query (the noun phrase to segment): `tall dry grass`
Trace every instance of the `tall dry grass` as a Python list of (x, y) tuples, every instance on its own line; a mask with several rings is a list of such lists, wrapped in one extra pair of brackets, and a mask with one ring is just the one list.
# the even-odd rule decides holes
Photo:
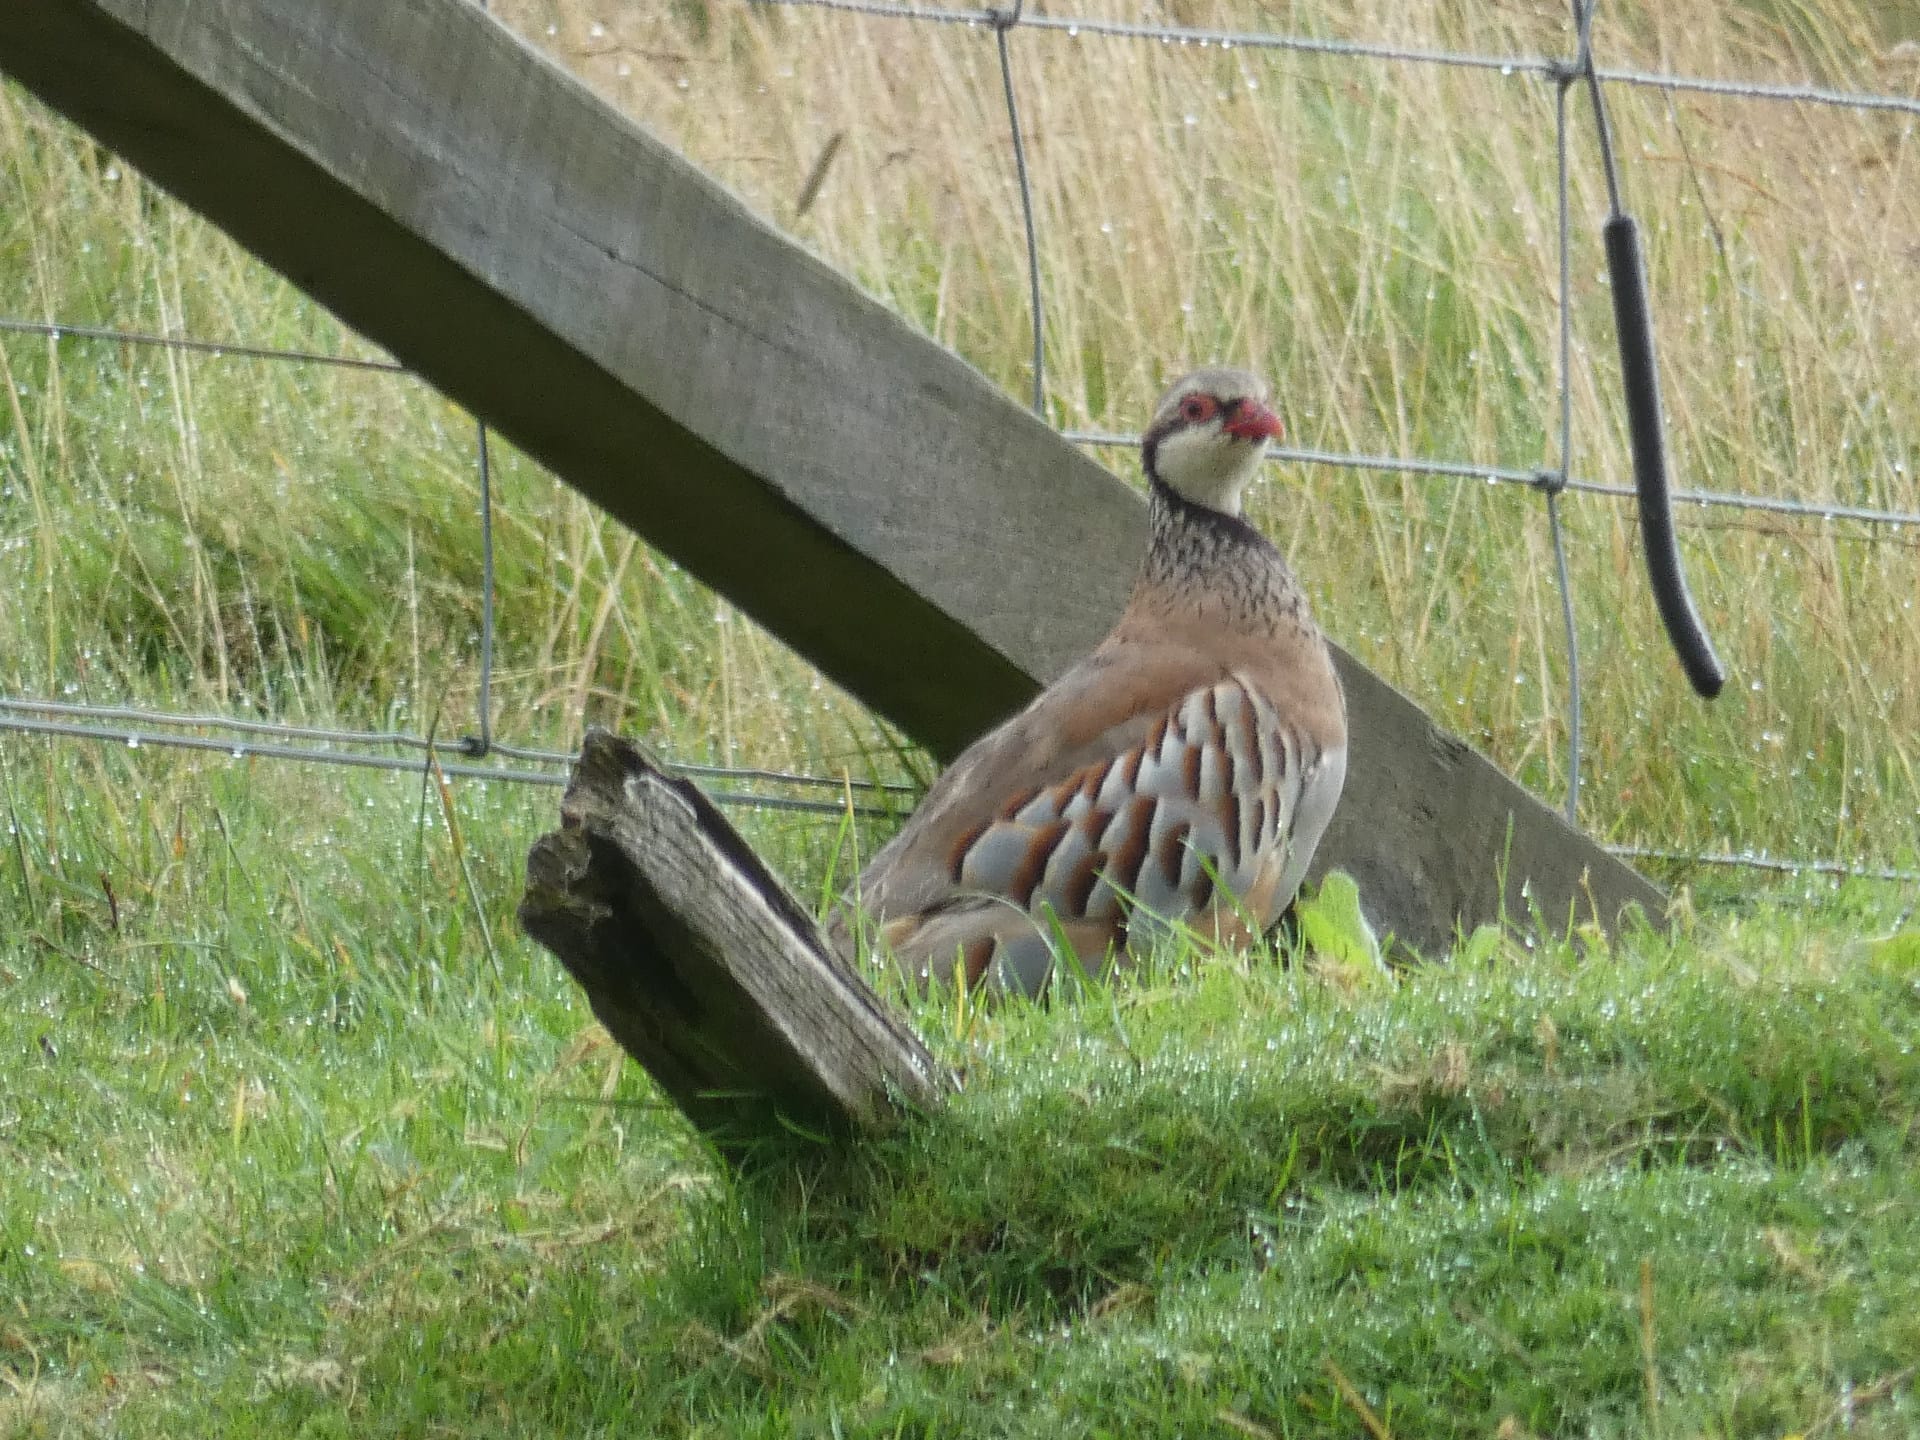
[[(1164, 379), (1199, 359), (1243, 359), (1275, 376), (1296, 443), (1531, 467), (1557, 463), (1555, 159), (1551, 84), (1523, 75), (1027, 31), (1012, 38), (1041, 248), (1049, 416), (1062, 426), (1133, 429)], [(1913, 117), (1614, 87), (1608, 92), (1629, 203), (1647, 230), (1675, 479), (1685, 486), (1920, 511), (1913, 442), (1920, 411), (1920, 189)], [(1578, 495), (1565, 502), (1586, 683), (1585, 820), (1616, 839), (1891, 856), (1915, 843), (1920, 721), (1920, 531), (1690, 508), (1681, 517), (1686, 556), (1708, 623), (1736, 679), (1712, 707), (1689, 694), (1657, 628), (1627, 503)], [(1024, 243), (992, 32), (826, 12), (716, 4), (517, 0), (504, 13), (609, 97), (1018, 396), (1029, 387)], [(1548, 795), (1564, 786), (1565, 662), (1542, 503), (1524, 490), (1293, 467), (1276, 475), (1255, 512), (1294, 554), (1336, 636)], [(1605, 7), (1596, 42), (1607, 64), (1914, 94), (1920, 63), (1869, 8), (1832, 3)], [(1567, 54), (1573, 39), (1560, 6), (1259, 5), (1232, 0), (1089, 4), (1049, 12), (1521, 54)], [(1630, 476), (1598, 226), (1606, 205), (1589, 113), (1575, 92), (1573, 458), (1575, 474), (1620, 483)], [(804, 214), (798, 198), (835, 136), (835, 160)]]
[[(1166, 377), (1203, 358), (1241, 359), (1273, 375), (1296, 443), (1530, 466), (1557, 463), (1553, 92), (1535, 77), (1020, 31), (1012, 38), (1042, 246), (1048, 413), (1061, 426), (1132, 430)], [(0, 687), (462, 729), (473, 702), (479, 618), (472, 421), (411, 380), (5, 336), (0, 351)], [(1629, 203), (1646, 223), (1676, 478), (1685, 485), (1920, 510), (1912, 443), (1920, 408), (1914, 117), (1610, 88)], [(1688, 694), (1656, 625), (1627, 504), (1574, 495), (1565, 504), (1586, 684), (1584, 821), (1614, 840), (1900, 859), (1915, 847), (1920, 720), (1920, 532), (1714, 510), (1681, 515), (1688, 565), (1735, 684), (1711, 707)], [(506, 0), (506, 19), (1015, 396), (1029, 388), (1025, 250), (990, 32), (703, 0)], [(564, 740), (588, 717), (638, 730), (682, 756), (832, 770), (896, 767), (873, 720), (728, 607), (504, 447), (499, 451), (500, 730)], [(1546, 796), (1565, 784), (1565, 660), (1541, 499), (1512, 487), (1287, 466), (1255, 500), (1257, 518), (1291, 550), (1332, 633)], [(39, 106), (0, 92), (0, 312), (337, 350), (365, 349), (330, 318)], [(1914, 93), (1920, 69), (1853, 0), (1815, 5), (1605, 7), (1598, 43), (1615, 64)], [(1564, 53), (1571, 41), (1558, 6), (1260, 6), (1241, 0), (1180, 0), (1171, 7), (1084, 12), (1521, 53)], [(1584, 104), (1574, 107), (1574, 472), (1620, 482), (1628, 472), (1597, 226), (1605, 204)], [(810, 208), (796, 202), (833, 137), (844, 137)]]

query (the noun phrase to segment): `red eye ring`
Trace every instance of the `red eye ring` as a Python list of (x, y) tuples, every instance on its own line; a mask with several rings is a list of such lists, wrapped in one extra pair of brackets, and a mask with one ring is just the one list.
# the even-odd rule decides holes
[(1203, 395), (1190, 395), (1183, 400), (1181, 407), (1181, 416), (1189, 422), (1197, 423), (1210, 419), (1214, 411), (1214, 403)]

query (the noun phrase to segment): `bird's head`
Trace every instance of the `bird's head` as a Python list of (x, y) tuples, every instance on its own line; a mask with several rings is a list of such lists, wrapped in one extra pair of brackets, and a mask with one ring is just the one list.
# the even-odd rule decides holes
[(1240, 514), (1242, 490), (1255, 473), (1268, 441), (1282, 434), (1282, 423), (1267, 403), (1265, 385), (1253, 374), (1233, 369), (1212, 368), (1195, 371), (1176, 382), (1162, 398), (1141, 442), (1147, 474), (1187, 501), (1232, 515)]

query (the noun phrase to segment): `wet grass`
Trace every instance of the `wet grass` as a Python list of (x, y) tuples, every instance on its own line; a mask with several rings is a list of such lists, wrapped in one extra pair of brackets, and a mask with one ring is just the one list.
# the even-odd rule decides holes
[[(1850, 1396), (1856, 1433), (1895, 1436), (1914, 1427), (1920, 1221), (1913, 1119), (1920, 1099), (1920, 936), (1881, 943), (1903, 899), (1860, 884), (1724, 912), (1681, 933), (1529, 946), (1484, 935), (1453, 961), (1357, 989), (1309, 955), (1166, 956), (1135, 985), (990, 1012), (924, 1003), (915, 1018), (967, 1081), (949, 1109), (858, 1145), (770, 1144), (730, 1174), (608, 1042), (557, 967), (511, 929), (519, 854), (548, 811), (541, 796), (468, 786), (450, 818), (410, 780), (355, 776), (319, 791), (288, 770), (55, 749), (7, 761), (14, 852), (0, 872), (0, 1050), (12, 1057), (0, 1083), (0, 1434), (578, 1434), (1356, 1434), (1355, 1396), (1396, 1436), (1808, 1434)], [(753, 839), (797, 874), (826, 864), (815, 826), (763, 817)]]
[[(1309, 957), (1169, 957), (1137, 987), (987, 1014), (921, 1006), (916, 1020), (969, 1080), (946, 1113), (837, 1153), (791, 1145), (729, 1175), (607, 1041), (557, 968), (513, 930), (524, 847), (552, 819), (552, 794), (371, 776), (2, 737), (0, 760), (0, 1434), (957, 1434), (1899, 1436), (1917, 1429), (1916, 942), (1872, 943), (1912, 914), (1889, 888), (1698, 886), (1678, 937), (1522, 946), (1482, 936), (1450, 963), (1359, 991)], [(1017, 37), (1046, 249), (1050, 410), (1060, 424), (1129, 430), (1167, 371), (1221, 355), (1271, 370), (1302, 444), (1551, 461), (1551, 254), (1543, 96), (1521, 86), (1411, 71), (1376, 87), (1330, 61)], [(478, 536), (473, 421), (404, 377), (0, 334), (0, 691), (454, 733), (470, 727), (477, 686)], [(1616, 114), (1652, 248), (1676, 458), (1688, 483), (1920, 510), (1913, 474), (1912, 133), (1903, 120), (1620, 94)], [(1732, 515), (1684, 516), (1696, 584), (1740, 684), (1713, 710), (1683, 694), (1641, 594), (1630, 512), (1582, 499), (1568, 513), (1588, 685), (1587, 823), (1618, 841), (1911, 859), (1920, 686), (1913, 547), (1899, 533)], [(527, 0), (507, 15), (929, 331), (1023, 394), (1024, 285), (990, 41), (835, 16)], [(896, 779), (916, 757), (757, 628), (499, 444), (500, 733), (566, 744), (595, 719), (687, 758)], [(1559, 620), (1536, 499), (1511, 491), (1288, 471), (1257, 514), (1292, 549), (1333, 632), (1543, 793), (1562, 783)], [(365, 345), (94, 146), (9, 89), (0, 103), (0, 312), (366, 355)], [(1617, 61), (1898, 90), (1912, 77), (1846, 1), (1692, 15), (1608, 7)], [(1353, 4), (1318, 17), (1326, 32), (1554, 52), (1554, 15), (1475, 5), (1412, 16)], [(1578, 254), (1577, 469), (1618, 479), (1624, 454), (1589, 226)], [(748, 814), (748, 834), (809, 899), (825, 889), (837, 832), (811, 818)], [(805, 217), (791, 199), (835, 129), (844, 151)], [(1267, 23), (1242, 7), (1181, 3), (1183, 23)]]

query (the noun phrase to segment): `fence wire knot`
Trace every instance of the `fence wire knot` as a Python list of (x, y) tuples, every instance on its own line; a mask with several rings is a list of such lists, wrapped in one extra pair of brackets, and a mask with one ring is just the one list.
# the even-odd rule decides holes
[(1594, 69), (1591, 42), (1594, 0), (1572, 0), (1572, 11), (1576, 32), (1577, 52), (1571, 61), (1551, 58), (1547, 61), (1546, 73), (1563, 90), (1582, 79), (1597, 80)]
[(1549, 497), (1556, 497), (1567, 490), (1570, 481), (1564, 470), (1555, 470), (1542, 468), (1534, 471), (1529, 481), (1530, 487)]
[(1559, 88), (1563, 90), (1575, 84), (1589, 73), (1592, 67), (1590, 54), (1582, 59), (1568, 60), (1557, 58), (1549, 58), (1544, 63), (1544, 75)]
[(991, 6), (986, 9), (985, 14), (988, 21), (996, 31), (1002, 32), (1012, 29), (1021, 22), (1024, 6), (1024, 0), (1016, 0), (1010, 9)]

